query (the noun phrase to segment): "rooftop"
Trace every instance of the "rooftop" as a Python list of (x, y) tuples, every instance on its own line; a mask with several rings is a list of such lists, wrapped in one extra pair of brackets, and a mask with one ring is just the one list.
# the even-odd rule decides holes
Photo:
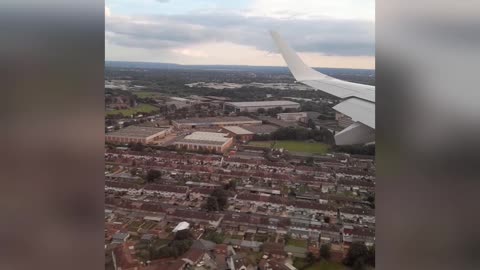
[(253, 107), (272, 106), (284, 106), (299, 105), (299, 103), (290, 101), (282, 100), (278, 100), (274, 101), (263, 101), (243, 102), (229, 102), (228, 104), (233, 106), (240, 107)]
[(151, 136), (164, 131), (168, 128), (143, 127), (145, 126), (139, 127), (141, 126), (128, 126), (128, 127), (109, 133), (105, 134), (110, 136), (114, 136), (135, 137), (142, 137), (142, 138)]
[(187, 229), (191, 226), (190, 225), (188, 222), (186, 222), (183, 221), (179, 223), (173, 230), (173, 232), (175, 232)]
[(254, 134), (252, 132), (241, 127), (235, 126), (226, 126), (228, 127), (224, 127), (224, 129), (233, 133), (237, 135), (250, 135)]
[(229, 140), (231, 138), (227, 138), (228, 134), (224, 133), (206, 132), (193, 132), (193, 133), (183, 138), (183, 140), (188, 141), (199, 141), (218, 142), (223, 143)]
[(175, 122), (183, 124), (192, 123), (207, 123), (211, 124), (215, 123), (234, 122), (239, 122), (252, 121), (261, 122), (254, 119), (248, 117), (242, 116), (238, 116), (240, 117), (213, 117), (193, 118), (174, 120)]

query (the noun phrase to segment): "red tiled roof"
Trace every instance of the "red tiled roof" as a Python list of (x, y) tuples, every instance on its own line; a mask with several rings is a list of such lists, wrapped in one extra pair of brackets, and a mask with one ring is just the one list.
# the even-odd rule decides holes
[(139, 263), (138, 262), (133, 256), (130, 249), (129, 248), (130, 244), (126, 243), (122, 243), (124, 244), (118, 246), (113, 250), (113, 254), (114, 254), (117, 267), (124, 269), (130, 269), (136, 267), (138, 267)]
[(205, 253), (205, 251), (199, 249), (191, 248), (185, 254), (180, 257), (188, 259), (190, 260), (195, 264), (199, 263)]

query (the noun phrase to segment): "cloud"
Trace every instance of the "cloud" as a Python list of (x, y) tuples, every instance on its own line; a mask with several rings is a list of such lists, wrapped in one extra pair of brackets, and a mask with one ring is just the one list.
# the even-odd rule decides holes
[(342, 56), (373, 56), (375, 51), (375, 44), (374, 21), (351, 19), (315, 18), (305, 19), (289, 19), (272, 17), (248, 16), (237, 13), (210, 13), (134, 17), (122, 16), (110, 16), (106, 18), (106, 38), (109, 43), (124, 47), (148, 49), (167, 49), (172, 50), (207, 43), (219, 43), (223, 42), (252, 47), (258, 50), (269, 52), (276, 52), (267, 30), (274, 29), (282, 33), (292, 46), (298, 51), (308, 53), (317, 53), (325, 55)]
[(111, 16), (111, 12), (109, 7), (107, 6), (105, 6), (105, 17), (110, 17)]
[(357, 19), (375, 21), (375, 0), (337, 0), (333, 1), (325, 0), (318, 0), (314, 1), (310, 0), (252, 0), (251, 4), (249, 8), (248, 14), (256, 16), (279, 18), (293, 18), (302, 19), (325, 18), (350, 19)]
[(182, 49), (173, 49), (172, 52), (178, 54), (190, 57), (199, 58), (205, 58), (209, 57), (209, 54), (205, 52), (206, 51), (191, 49), (186, 48)]

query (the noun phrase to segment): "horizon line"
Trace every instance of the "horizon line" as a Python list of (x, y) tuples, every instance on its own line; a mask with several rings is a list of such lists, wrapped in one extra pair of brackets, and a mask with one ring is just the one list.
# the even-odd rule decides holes
[[(142, 61), (120, 60), (109, 60), (105, 59), (104, 62), (123, 62), (138, 63), (159, 64), (169, 64), (183, 66), (234, 66), (255, 67), (274, 67), (285, 68), (289, 69), (287, 65), (282, 66), (262, 65), (255, 65), (233, 64), (185, 64), (166, 62), (158, 62)], [(377, 70), (374, 68), (360, 68), (338, 67), (311, 67), (314, 68), (318, 68), (339, 69), (345, 69), (364, 70)]]

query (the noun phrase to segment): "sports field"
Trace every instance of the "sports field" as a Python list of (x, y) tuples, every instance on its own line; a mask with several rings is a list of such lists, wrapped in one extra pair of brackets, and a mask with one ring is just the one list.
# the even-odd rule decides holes
[(271, 147), (273, 142), (275, 149), (283, 148), (291, 152), (307, 153), (312, 154), (317, 154), (321, 155), (327, 153), (329, 149), (329, 146), (325, 144), (316, 142), (290, 141), (252, 141), (248, 145), (263, 147)]
[(126, 109), (121, 110), (117, 110), (107, 111), (107, 115), (111, 115), (122, 114), (122, 115), (127, 117), (137, 113), (150, 113), (156, 111), (158, 111), (158, 108), (152, 105), (148, 104), (140, 104), (137, 107)]

